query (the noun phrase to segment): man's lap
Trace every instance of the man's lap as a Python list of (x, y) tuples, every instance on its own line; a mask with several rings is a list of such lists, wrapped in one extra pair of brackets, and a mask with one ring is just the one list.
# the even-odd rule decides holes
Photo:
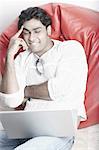
[(73, 144), (74, 139), (73, 137), (59, 138), (55, 137), (43, 136), (33, 138), (29, 140), (23, 139), (13, 139), (15, 140), (11, 139), (8, 139), (4, 131), (0, 131), (0, 150), (11, 150), (15, 149), (16, 150), (24, 150), (22, 149), (27, 150), (70, 150)]
[(73, 144), (74, 139), (72, 138), (74, 137), (60, 138), (52, 137), (44, 136), (40, 136), (42, 137), (37, 137), (30, 140), (20, 146), (15, 149), (16, 150), (24, 150), (22, 149), (27, 150), (70, 150)]

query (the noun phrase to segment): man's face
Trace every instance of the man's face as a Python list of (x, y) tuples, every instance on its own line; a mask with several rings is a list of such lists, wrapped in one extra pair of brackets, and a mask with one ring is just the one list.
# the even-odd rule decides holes
[(49, 46), (49, 42), (50, 38), (48, 36), (49, 30), (49, 26), (46, 30), (46, 28), (40, 21), (35, 19), (30, 19), (32, 20), (27, 21), (23, 24), (24, 28), (23, 29), (23, 37), (28, 46), (30, 50), (38, 55), (42, 55), (46, 50), (47, 52), (47, 50)]

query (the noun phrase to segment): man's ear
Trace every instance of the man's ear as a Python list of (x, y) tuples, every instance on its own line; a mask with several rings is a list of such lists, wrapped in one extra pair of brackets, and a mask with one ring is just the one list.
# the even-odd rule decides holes
[(49, 37), (51, 34), (51, 26), (50, 24), (47, 28), (47, 31)]

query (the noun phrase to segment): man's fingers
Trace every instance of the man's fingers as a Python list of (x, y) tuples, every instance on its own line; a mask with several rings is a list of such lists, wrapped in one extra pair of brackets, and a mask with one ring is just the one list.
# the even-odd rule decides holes
[(18, 39), (20, 44), (23, 48), (24, 50), (28, 48), (27, 44), (26, 43), (23, 39), (19, 38)]
[(21, 34), (23, 30), (23, 25), (20, 30), (14, 35), (14, 38), (18, 38)]

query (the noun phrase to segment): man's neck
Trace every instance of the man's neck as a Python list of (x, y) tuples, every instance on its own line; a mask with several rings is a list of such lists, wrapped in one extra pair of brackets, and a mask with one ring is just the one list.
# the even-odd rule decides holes
[(51, 49), (53, 47), (54, 43), (51, 39), (48, 41), (48, 44), (46, 48), (42, 51), (37, 53), (36, 55), (38, 55), (40, 57), (45, 53)]

